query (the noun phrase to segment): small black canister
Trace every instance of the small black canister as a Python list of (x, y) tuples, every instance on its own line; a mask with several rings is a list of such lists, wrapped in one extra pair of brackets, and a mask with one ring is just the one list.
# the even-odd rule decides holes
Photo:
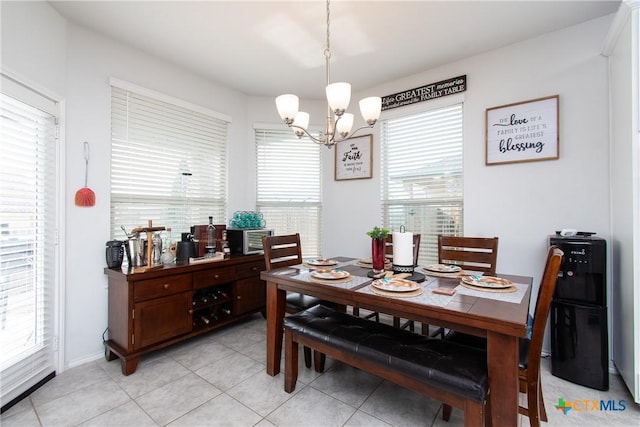
[(120, 268), (123, 262), (124, 253), (124, 249), (123, 242), (118, 240), (114, 240), (106, 242), (106, 262), (108, 268)]

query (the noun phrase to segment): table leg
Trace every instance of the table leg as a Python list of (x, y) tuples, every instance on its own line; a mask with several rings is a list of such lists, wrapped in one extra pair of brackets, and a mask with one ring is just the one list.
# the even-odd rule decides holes
[(518, 380), (518, 337), (510, 336), (488, 331), (487, 333), (488, 369), (490, 390), (492, 421), (492, 426), (518, 426), (518, 395), (519, 391)]
[(279, 290), (276, 283), (272, 282), (267, 282), (266, 296), (267, 328), (267, 334), (266, 339), (267, 351), (266, 358), (267, 374), (274, 376), (280, 372), (280, 364), (282, 351), (283, 331), (283, 318), (285, 313), (286, 293), (284, 290)]

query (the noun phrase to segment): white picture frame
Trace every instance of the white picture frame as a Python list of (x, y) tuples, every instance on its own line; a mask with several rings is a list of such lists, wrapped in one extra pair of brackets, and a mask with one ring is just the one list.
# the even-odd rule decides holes
[(545, 97), (486, 109), (486, 152), (485, 165), (493, 165), (546, 160), (554, 160), (559, 158), (559, 95)]
[(357, 137), (353, 137), (343, 141), (338, 142), (335, 147), (335, 175), (334, 177), (336, 181), (344, 180), (363, 179), (372, 178), (372, 158), (373, 134), (369, 134)]

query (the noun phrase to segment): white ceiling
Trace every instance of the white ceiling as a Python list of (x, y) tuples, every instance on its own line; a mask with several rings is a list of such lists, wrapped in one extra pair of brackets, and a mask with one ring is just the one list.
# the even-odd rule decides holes
[[(62, 1), (52, 0), (53, 7), (70, 20), (183, 67), (207, 78), (250, 95), (275, 96), (284, 93), (295, 93), (303, 97), (321, 99), (324, 95), (325, 71), (323, 50), (326, 38), (326, 5), (324, 1)], [(356, 92), (379, 84), (552, 31), (616, 12), (621, 0), (587, 1), (528, 1), (522, 0), (500, 1), (375, 1), (333, 0), (331, 4), (331, 81), (349, 81)]]

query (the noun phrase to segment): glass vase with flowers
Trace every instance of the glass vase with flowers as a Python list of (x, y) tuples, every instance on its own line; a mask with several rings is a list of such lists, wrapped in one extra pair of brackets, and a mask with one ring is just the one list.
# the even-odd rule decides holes
[(371, 243), (372, 253), (372, 267), (374, 275), (384, 272), (385, 259), (386, 253), (386, 239), (390, 232), (390, 230), (386, 228), (381, 228), (376, 226), (366, 234), (372, 239)]

